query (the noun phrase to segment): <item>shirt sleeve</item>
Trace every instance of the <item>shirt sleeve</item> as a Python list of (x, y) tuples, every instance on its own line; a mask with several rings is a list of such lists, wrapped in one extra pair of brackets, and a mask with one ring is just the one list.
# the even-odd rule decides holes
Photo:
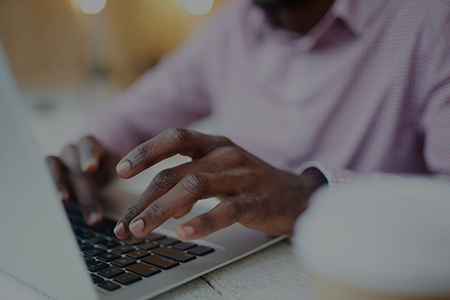
[[(430, 15), (431, 19), (426, 22), (427, 26), (421, 34), (422, 42), (417, 56), (418, 62), (417, 88), (419, 92), (417, 96), (421, 119), (419, 121), (420, 134), (423, 138), (423, 154), (428, 170), (432, 176), (450, 182), (450, 6), (447, 2), (445, 9)], [(399, 177), (399, 174), (376, 172), (360, 172), (339, 167), (324, 165), (317, 161), (308, 161), (297, 170), (297, 174), (306, 174), (320, 179), (327, 183), (331, 190), (356, 184), (362, 180), (372, 180)]]
[(387, 177), (398, 178), (399, 175), (390, 173), (376, 172), (361, 172), (334, 166), (326, 166), (317, 161), (308, 161), (299, 167), (296, 173), (300, 175), (307, 175), (315, 178), (323, 182), (323, 184), (328, 186), (330, 190), (334, 190), (359, 184), (360, 181), (371, 180), (373, 181), (378, 180), (385, 180)]
[(450, 176), (450, 3), (446, 3), (448, 8), (435, 14), (436, 22), (431, 22), (427, 32), (423, 33), (426, 39), (420, 60), (422, 62), (421, 73), (421, 82), (424, 87), (420, 89), (423, 93), (420, 98), (422, 101), (421, 109), (423, 112), (420, 126), (424, 136), (424, 156), (429, 170), (434, 173)]
[(174, 53), (163, 59), (157, 66), (146, 73), (134, 84), (120, 95), (112, 106), (105, 108), (78, 136), (94, 136), (107, 148), (116, 152), (120, 155), (124, 155), (139, 144), (153, 137), (169, 127), (177, 126), (182, 127), (197, 119), (201, 118), (211, 113), (210, 93), (211, 85), (208, 74), (208, 63), (211, 59), (213, 44), (217, 42), (226, 26), (223, 24), (224, 12), (223, 8), (210, 22), (203, 27), (181, 47)]

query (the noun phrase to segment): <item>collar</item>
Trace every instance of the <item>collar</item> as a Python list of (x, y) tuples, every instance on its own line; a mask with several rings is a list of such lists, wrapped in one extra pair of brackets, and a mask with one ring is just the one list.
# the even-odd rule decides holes
[[(368, 1), (364, 1), (364, 3), (359, 3), (359, 1), (347, 0), (335, 0), (333, 5), (325, 17), (315, 26), (320, 26), (325, 19), (341, 19), (346, 27), (354, 34), (358, 36), (363, 33), (367, 20), (370, 16), (369, 10), (362, 6), (376, 0)], [(273, 27), (269, 18), (266, 14), (263, 9), (252, 4), (251, 4), (248, 21), (249, 21), (250, 30), (259, 37), (263, 36), (266, 33)]]
[(357, 36), (361, 35), (365, 27), (366, 22), (369, 15), (366, 10), (364, 10), (359, 1), (345, 0), (336, 0), (332, 8), (332, 14), (337, 18), (341, 19), (350, 31), (351, 31)]

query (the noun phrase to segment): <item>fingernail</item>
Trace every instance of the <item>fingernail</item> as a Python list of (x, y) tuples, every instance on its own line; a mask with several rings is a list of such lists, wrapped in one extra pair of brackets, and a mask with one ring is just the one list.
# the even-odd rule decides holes
[(185, 239), (191, 237), (194, 233), (194, 228), (191, 226), (184, 226), (186, 227), (182, 227), (178, 233), (180, 234), (180, 238)]
[(96, 170), (97, 168), (97, 164), (95, 160), (90, 160), (86, 162), (85, 162), (82, 167), (83, 171), (86, 172), (92, 172)]
[(120, 175), (126, 176), (129, 172), (131, 168), (131, 165), (129, 161), (127, 160), (126, 160), (122, 162), (117, 166), (117, 172), (121, 174)]
[(89, 220), (90, 224), (93, 224), (97, 222), (99, 217), (97, 213), (95, 212), (91, 212), (89, 215)]
[(119, 238), (123, 237), (125, 233), (125, 228), (122, 222), (120, 222), (114, 229), (114, 234)]
[(142, 219), (139, 219), (131, 224), (130, 227), (131, 232), (137, 237), (138, 236), (140, 236), (144, 228), (144, 223)]
[(64, 201), (68, 201), (69, 199), (69, 197), (67, 191), (59, 191), (59, 195), (60, 199), (64, 202)]

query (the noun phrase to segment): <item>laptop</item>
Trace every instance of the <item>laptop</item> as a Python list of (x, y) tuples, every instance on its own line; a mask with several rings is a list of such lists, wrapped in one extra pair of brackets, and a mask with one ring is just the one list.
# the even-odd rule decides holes
[(272, 238), (260, 232), (248, 229), (238, 223), (200, 240), (184, 243), (177, 239), (174, 230), (183, 221), (211, 209), (214, 200), (199, 201), (194, 207), (192, 212), (181, 220), (169, 220), (145, 239), (140, 240), (118, 241), (111, 232), (116, 220), (108, 220), (94, 228), (87, 226), (76, 207), (66, 207), (60, 202), (42, 155), (27, 125), (21, 106), (21, 100), (0, 43), (0, 255), (0, 269), (57, 299), (90, 300), (98, 299), (113, 300), (117, 299), (140, 300), (148, 299), (282, 240), (285, 236)]

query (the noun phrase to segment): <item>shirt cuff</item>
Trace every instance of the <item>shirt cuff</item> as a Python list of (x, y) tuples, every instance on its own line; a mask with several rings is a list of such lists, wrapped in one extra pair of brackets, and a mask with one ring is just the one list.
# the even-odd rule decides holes
[(402, 176), (388, 173), (376, 172), (361, 172), (333, 166), (326, 166), (316, 161), (309, 161), (300, 166), (297, 170), (296, 174), (302, 175), (302, 174), (314, 177), (325, 181), (328, 185), (331, 190), (339, 189), (356, 185), (363, 180), (369, 180), (385, 179), (387, 176), (393, 178), (398, 178)]

